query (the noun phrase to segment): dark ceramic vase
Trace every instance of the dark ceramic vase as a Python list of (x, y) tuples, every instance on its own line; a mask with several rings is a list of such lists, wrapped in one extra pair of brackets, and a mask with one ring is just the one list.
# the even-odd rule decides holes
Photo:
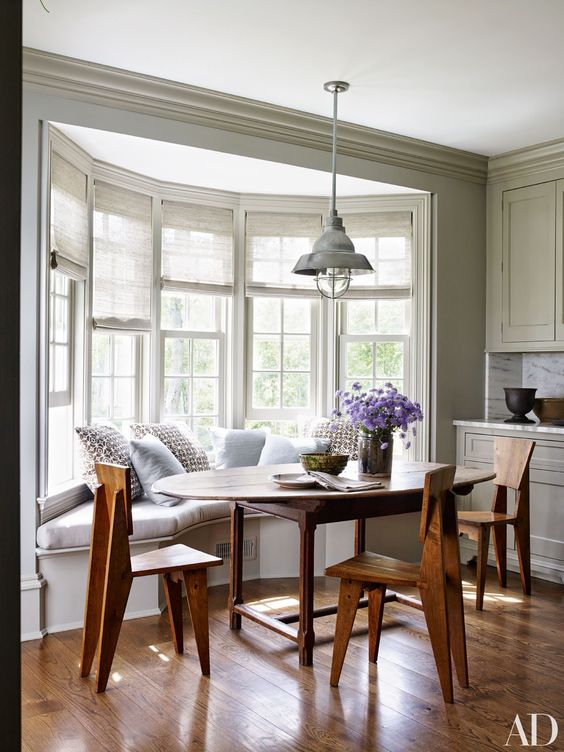
[[(393, 453), (393, 435), (382, 438), (378, 438), (370, 434), (360, 433), (358, 440), (358, 470), (359, 474), (379, 476), (391, 476)], [(380, 448), (382, 443), (388, 443), (385, 449)]]
[(504, 388), (506, 405), (509, 411), (513, 414), (511, 418), (505, 420), (504, 423), (525, 424), (532, 424), (536, 422), (526, 417), (526, 414), (532, 410), (535, 399), (536, 388)]

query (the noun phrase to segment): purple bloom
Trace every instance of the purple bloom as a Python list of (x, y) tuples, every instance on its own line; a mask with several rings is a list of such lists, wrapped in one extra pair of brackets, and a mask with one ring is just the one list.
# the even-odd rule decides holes
[(406, 441), (410, 432), (416, 437), (415, 423), (424, 419), (419, 403), (410, 401), (406, 395), (400, 394), (394, 386), (388, 382), (382, 387), (375, 387), (364, 390), (361, 383), (355, 381), (351, 386), (351, 391), (337, 390), (336, 395), (340, 403), (340, 408), (332, 412), (334, 416), (339, 418), (343, 412), (359, 432), (372, 436), (380, 440), (382, 450), (389, 445), (389, 437), (394, 431), (398, 431), (407, 448), (411, 445), (411, 441)]

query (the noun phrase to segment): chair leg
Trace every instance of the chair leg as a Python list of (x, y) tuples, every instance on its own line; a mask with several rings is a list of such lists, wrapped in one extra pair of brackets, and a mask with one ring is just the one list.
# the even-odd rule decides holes
[(97, 677), (96, 689), (98, 693), (105, 691), (111, 668), (132, 583), (132, 577), (128, 576), (119, 580), (115, 579), (107, 582), (104, 598)]
[(358, 603), (362, 589), (362, 583), (357, 581), (341, 579), (339, 597), (332, 662), (330, 681), (330, 685), (334, 687), (338, 686), (343, 664), (356, 614)]
[(209, 635), (208, 606), (207, 581), (207, 569), (189, 570), (183, 572), (189, 608), (202, 674), (206, 676), (210, 674)]
[(182, 591), (182, 580), (178, 578), (177, 573), (167, 573), (163, 575), (163, 582), (167, 605), (169, 619), (173, 640), (174, 648), (177, 653), (182, 654), (184, 650), (183, 641)]
[(371, 589), (368, 594), (369, 604), (368, 616), (369, 622), (369, 662), (377, 662), (378, 655), (385, 601), (386, 585), (378, 585)]
[(446, 594), (444, 589), (432, 585), (420, 589), (420, 594), (436, 665), (444, 701), (450, 703), (454, 701), (449, 630), (448, 617), (446, 603)]
[(490, 531), (489, 526), (484, 526), (480, 528), (478, 544), (477, 563), (476, 598), (476, 610), (483, 610), (483, 606), (485, 587), (488, 552)]
[(507, 525), (497, 525), (493, 527), (494, 539), (494, 545), (495, 551), (497, 572), (499, 585), (503, 588), (507, 587)]
[(531, 578), (530, 555), (530, 531), (528, 518), (519, 522), (514, 526), (520, 570), (521, 581), (523, 593), (527, 595), (531, 595)]

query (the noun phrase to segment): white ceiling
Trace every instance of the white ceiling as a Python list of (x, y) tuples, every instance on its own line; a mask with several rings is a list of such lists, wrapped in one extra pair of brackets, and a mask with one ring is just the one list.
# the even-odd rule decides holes
[[(330, 173), (283, 164), (115, 133), (64, 124), (54, 123), (56, 127), (93, 157), (158, 180), (195, 186), (244, 193), (262, 193), (284, 195), (319, 196), (329, 196), (331, 189)], [(407, 193), (415, 193), (413, 189), (346, 176), (338, 176), (337, 186), (338, 196), (354, 196)], [(328, 169), (331, 159), (328, 155)]]
[(352, 0), (286, 0), (279, 2), (260, 0), (118, 0), (43, 0), (50, 12), (42, 10), (40, 0), (24, 0), (24, 45), (329, 116), (332, 102), (322, 88), (323, 81), (338, 78), (351, 82), (351, 90), (340, 99), (340, 119), (489, 155), (564, 136), (564, 43), (564, 2), (560, 0)]

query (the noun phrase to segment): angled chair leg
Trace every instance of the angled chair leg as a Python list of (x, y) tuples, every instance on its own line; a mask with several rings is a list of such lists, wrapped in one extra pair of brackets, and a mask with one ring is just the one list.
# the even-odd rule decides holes
[(129, 548), (127, 537), (127, 524), (123, 499), (123, 491), (116, 492), (112, 518), (110, 525), (110, 533), (103, 600), (100, 636), (100, 649), (98, 662), (97, 683), (96, 692), (101, 692), (105, 691), (133, 579), (132, 575)]
[(496, 525), (493, 529), (494, 545), (499, 586), (503, 588), (507, 587), (507, 525)]
[(105, 584), (107, 555), (110, 535), (109, 528), (110, 524), (105, 496), (105, 490), (103, 485), (96, 490), (97, 499), (94, 508), (94, 513), (92, 531), (92, 542), (90, 554), (82, 646), (81, 669), (81, 677), (89, 676), (100, 636), (103, 596)]
[(520, 574), (523, 593), (527, 595), (531, 595), (531, 577), (530, 554), (530, 531), (528, 518), (514, 525), (520, 570)]
[(450, 643), (448, 619), (445, 593), (432, 586), (427, 588), (420, 588), (421, 600), (431, 642), (444, 701), (450, 703), (454, 701)]
[(369, 604), (368, 616), (369, 624), (369, 662), (377, 662), (381, 633), (382, 623), (384, 611), (386, 587), (385, 585), (377, 585), (370, 590), (368, 594)]
[(478, 542), (477, 565), (476, 594), (476, 610), (483, 610), (483, 606), (485, 587), (488, 553), (490, 530), (488, 526), (484, 526), (480, 528), (480, 533)]
[(334, 687), (338, 686), (340, 676), (358, 606), (358, 602), (362, 591), (362, 583), (358, 581), (354, 581), (341, 579), (336, 624), (332, 661), (330, 681), (330, 685)]
[(210, 674), (209, 635), (207, 582), (207, 570), (202, 568), (197, 570), (188, 570), (183, 573), (186, 589), (189, 608), (202, 674), (206, 676)]
[(177, 573), (167, 573), (163, 575), (163, 583), (166, 599), (169, 619), (173, 640), (174, 648), (177, 653), (182, 654), (184, 649), (183, 642), (183, 626), (182, 603), (182, 580), (176, 576)]
[(101, 630), (96, 689), (98, 693), (105, 691), (111, 668), (132, 583), (132, 577), (126, 577), (117, 582), (108, 582), (104, 597), (104, 601)]

